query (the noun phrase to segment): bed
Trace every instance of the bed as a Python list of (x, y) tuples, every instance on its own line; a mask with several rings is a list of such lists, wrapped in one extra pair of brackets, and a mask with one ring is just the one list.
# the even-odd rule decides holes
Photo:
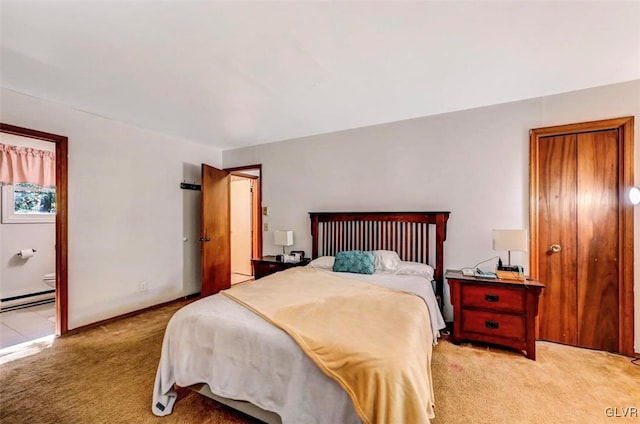
[[(344, 423), (383, 422), (393, 416), (366, 412), (367, 403), (345, 381), (352, 373), (345, 371), (351, 363), (360, 363), (358, 356), (350, 356), (333, 369), (318, 359), (317, 351), (332, 355), (329, 364), (335, 363), (335, 353), (322, 348), (309, 350), (308, 341), (315, 341), (315, 337), (304, 339), (305, 333), (291, 328), (263, 312), (271, 306), (269, 299), (262, 306), (243, 302), (250, 298), (259, 303), (260, 299), (277, 297), (278, 302), (292, 292), (289, 301), (297, 301), (305, 295), (296, 289), (287, 289), (285, 283), (316, 290), (342, 290), (348, 290), (340, 306), (330, 306), (330, 311), (352, 310), (352, 314), (368, 312), (366, 296), (392, 295), (394, 300), (376, 302), (376, 308), (390, 309), (404, 301), (409, 303), (396, 309), (419, 308), (408, 314), (410, 319), (416, 318), (416, 324), (405, 325), (408, 337), (418, 348), (406, 348), (412, 355), (417, 352), (417, 362), (427, 364), (425, 369), (410, 371), (421, 380), (418, 385), (403, 376), (426, 400), (421, 403), (433, 403), (433, 390), (430, 380), (431, 346), (437, 342), (438, 330), (445, 326), (439, 309), (443, 288), (443, 251), (449, 212), (310, 212), (312, 240), (312, 267), (296, 267), (243, 286), (244, 292), (234, 289), (198, 300), (177, 312), (167, 326), (154, 388), (152, 410), (158, 416), (169, 415), (177, 399), (174, 385), (190, 388), (268, 423)], [(412, 272), (401, 275), (394, 270), (380, 270), (371, 275), (332, 272), (323, 268), (323, 260), (352, 250), (396, 252), (404, 267)], [(289, 318), (296, 327), (319, 322), (318, 316), (326, 317), (332, 332), (364, 324), (356, 320), (335, 321), (338, 312), (304, 318), (305, 312), (325, 303), (325, 299), (305, 305)], [(430, 278), (413, 274), (414, 264), (432, 265)], [(419, 421), (426, 422), (432, 415), (432, 405), (421, 405), (428, 413)], [(350, 347), (349, 355), (371, 354)], [(271, 297), (269, 289), (281, 286), (283, 291)], [(308, 296), (312, 299), (324, 293), (313, 291)], [(355, 379), (356, 386), (365, 378), (359, 374)], [(352, 286), (361, 292), (348, 292)], [(326, 298), (333, 301), (337, 297), (332, 294)], [(383, 377), (379, 385), (384, 388), (385, 381)], [(369, 320), (376, 320), (377, 311)], [(405, 414), (404, 407), (396, 408)], [(356, 334), (367, 333), (359, 329)]]

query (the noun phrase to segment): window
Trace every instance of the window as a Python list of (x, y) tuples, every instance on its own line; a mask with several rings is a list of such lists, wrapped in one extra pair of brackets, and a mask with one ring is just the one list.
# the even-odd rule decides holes
[(56, 208), (56, 198), (55, 187), (44, 187), (27, 183), (22, 183), (13, 185), (6, 185), (2, 187), (2, 223), (50, 223), (55, 222)]

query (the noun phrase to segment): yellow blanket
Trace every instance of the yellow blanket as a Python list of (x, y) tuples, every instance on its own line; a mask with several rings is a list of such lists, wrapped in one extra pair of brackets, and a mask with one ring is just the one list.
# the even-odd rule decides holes
[(400, 423), (426, 423), (434, 417), (431, 369), (432, 335), (427, 307), (422, 299), (415, 295), (384, 288), (370, 283), (337, 276), (308, 267), (296, 267), (247, 284), (243, 284), (222, 292), (288, 333), (323, 372), (338, 382), (352, 399), (357, 413), (365, 423), (395, 424)]

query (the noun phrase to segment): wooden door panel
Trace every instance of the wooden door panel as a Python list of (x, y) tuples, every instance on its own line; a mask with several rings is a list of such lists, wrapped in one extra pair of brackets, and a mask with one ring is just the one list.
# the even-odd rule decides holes
[[(630, 355), (634, 355), (634, 307), (633, 284), (634, 280), (633, 207), (626, 199), (628, 187), (634, 184), (633, 154), (634, 117), (623, 117), (611, 119), (533, 129), (530, 133), (530, 196), (531, 274), (547, 285), (541, 298), (539, 322), (541, 338)], [(548, 249), (558, 233), (563, 233), (554, 217), (569, 216), (551, 204), (554, 199), (560, 199), (565, 193), (558, 185), (565, 187), (575, 184), (575, 216), (563, 225), (574, 230), (574, 270), (568, 260), (549, 255)], [(576, 343), (555, 336), (569, 321), (567, 317), (573, 314), (569, 306), (561, 307), (557, 304), (566, 301), (575, 305)], [(575, 146), (575, 165), (567, 164), (567, 169), (558, 169), (565, 149), (554, 145), (555, 139), (568, 141), (573, 137)], [(574, 275), (575, 287), (573, 296), (556, 281), (561, 274), (566, 282), (568, 276)], [(550, 179), (552, 175), (571, 179), (554, 186)], [(566, 240), (562, 241), (562, 253), (566, 253), (569, 248)], [(570, 177), (571, 172), (575, 172), (575, 178)]]
[(578, 303), (577, 317), (578, 329), (578, 346), (610, 351), (616, 351), (618, 347), (618, 327), (619, 323), (618, 308), (618, 188), (618, 130), (584, 133), (578, 134), (577, 199), (577, 232), (578, 236), (577, 277)]
[(231, 267), (230, 214), (230, 180), (229, 173), (202, 163), (202, 235), (203, 239), (202, 246), (202, 281), (201, 296), (205, 297), (230, 287)]
[[(538, 214), (539, 226), (538, 241), (539, 273), (538, 278), (545, 283), (546, 287), (541, 298), (540, 307), (540, 326), (539, 333), (541, 339), (575, 345), (577, 341), (576, 261), (575, 223), (576, 209), (576, 146), (577, 140), (576, 135), (563, 135), (565, 136), (544, 137), (539, 140), (539, 210)], [(551, 252), (550, 245), (559, 244), (562, 250), (557, 253)]]

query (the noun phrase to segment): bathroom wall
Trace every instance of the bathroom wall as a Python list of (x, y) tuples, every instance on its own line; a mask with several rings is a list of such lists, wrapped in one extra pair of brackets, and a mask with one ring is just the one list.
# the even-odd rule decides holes
[[(44, 274), (55, 271), (55, 223), (17, 223), (5, 224), (0, 222), (0, 299), (52, 289), (42, 281)], [(41, 150), (54, 151), (55, 144), (3, 133), (0, 133), (0, 143), (36, 148)], [(16, 252), (28, 248), (32, 248), (36, 250), (35, 256), (25, 260), (18, 256)], [(2, 200), (0, 195), (0, 208)]]
[[(0, 298), (5, 298), (52, 289), (42, 281), (44, 274), (55, 271), (55, 223), (45, 223), (27, 224), (21, 223), (19, 224), (0, 224)], [(37, 251), (33, 257), (25, 260), (16, 255), (19, 249), (32, 248)]]

